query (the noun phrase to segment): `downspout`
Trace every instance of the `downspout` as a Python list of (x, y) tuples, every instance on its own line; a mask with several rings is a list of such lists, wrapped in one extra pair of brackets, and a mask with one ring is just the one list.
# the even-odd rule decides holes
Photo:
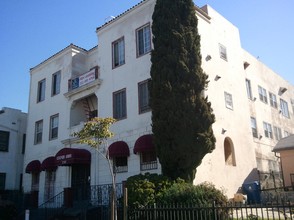
[(274, 152), (275, 157), (279, 159), (277, 160), (280, 160), (280, 166), (281, 172), (283, 183), (283, 187), (285, 190), (285, 184), (283, 170), (282, 161), (281, 157), (277, 155), (277, 152)]

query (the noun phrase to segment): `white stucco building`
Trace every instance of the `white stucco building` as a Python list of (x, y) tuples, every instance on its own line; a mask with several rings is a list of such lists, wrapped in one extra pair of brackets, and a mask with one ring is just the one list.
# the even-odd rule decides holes
[[(150, 77), (150, 52), (152, 48), (151, 31), (153, 9), (155, 4), (155, 0), (145, 0), (97, 29), (96, 33), (100, 44), (89, 51), (71, 44), (30, 70), (31, 80), (28, 117), (27, 146), (24, 163), (26, 172), (23, 183), (25, 191), (39, 191), (39, 204), (68, 187), (77, 187), (110, 183), (111, 179), (105, 159), (93, 149), (76, 143), (72, 133), (81, 129), (85, 121), (92, 117), (115, 117), (118, 121), (111, 127), (116, 136), (108, 141), (110, 154), (117, 171), (116, 179), (119, 184), (130, 176), (146, 172), (161, 173), (160, 168), (151, 139), (151, 111), (148, 105), (148, 81)], [(205, 181), (213, 182), (218, 188), (225, 188), (230, 198), (244, 182), (255, 180), (248, 178), (254, 170), (279, 170), (278, 160), (272, 152), (272, 149), (281, 137), (294, 132), (293, 112), (294, 98), (294, 87), (248, 53), (242, 48), (238, 29), (209, 6), (195, 9), (198, 19), (198, 29), (201, 36), (202, 67), (209, 76), (210, 83), (206, 94), (211, 102), (216, 118), (213, 128), (217, 141), (215, 150), (210, 154), (206, 155), (196, 174), (195, 184)]]
[(0, 111), (0, 190), (20, 190), (22, 185), (23, 167), (24, 156), (25, 150), (26, 128), (27, 122), (27, 114), (20, 110), (6, 107), (3, 107)]

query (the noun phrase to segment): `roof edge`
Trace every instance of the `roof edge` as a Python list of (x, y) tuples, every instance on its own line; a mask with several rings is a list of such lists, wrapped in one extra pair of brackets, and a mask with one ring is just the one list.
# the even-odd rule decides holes
[(30, 67), (30, 72), (47, 62), (55, 57), (59, 55), (65, 51), (69, 49), (73, 49), (85, 52), (86, 53), (89, 51), (72, 43), (71, 44), (64, 48), (59, 51), (43, 61), (35, 66), (31, 68)]

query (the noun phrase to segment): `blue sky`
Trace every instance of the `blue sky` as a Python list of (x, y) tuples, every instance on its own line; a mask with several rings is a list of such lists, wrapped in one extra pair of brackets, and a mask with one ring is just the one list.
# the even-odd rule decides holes
[[(0, 0), (0, 108), (5, 107), (17, 108), (27, 113), (28, 107), (29, 85), (30, 81), (29, 70), (41, 62), (72, 43), (89, 50), (98, 43), (95, 31), (98, 26), (102, 25), (109, 16), (115, 16), (121, 13), (140, 2), (140, 0), (109, 0), (105, 1), (93, 0), (25, 0)], [(242, 47), (260, 60), (288, 81), (294, 86), (294, 77), (292, 64), (293, 60), (292, 55), (294, 49), (294, 30), (293, 26), (294, 16), (294, 0), (248, 0), (244, 1), (238, 0), (194, 0), (199, 7), (208, 4), (239, 28)]]

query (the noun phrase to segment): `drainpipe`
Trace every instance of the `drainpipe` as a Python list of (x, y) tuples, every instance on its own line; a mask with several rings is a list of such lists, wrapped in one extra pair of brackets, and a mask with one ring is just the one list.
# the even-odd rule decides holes
[(281, 157), (277, 155), (277, 152), (274, 152), (275, 157), (277, 157), (280, 161), (280, 166), (281, 172), (283, 183), (283, 188), (285, 189), (284, 175), (283, 172), (282, 161)]

